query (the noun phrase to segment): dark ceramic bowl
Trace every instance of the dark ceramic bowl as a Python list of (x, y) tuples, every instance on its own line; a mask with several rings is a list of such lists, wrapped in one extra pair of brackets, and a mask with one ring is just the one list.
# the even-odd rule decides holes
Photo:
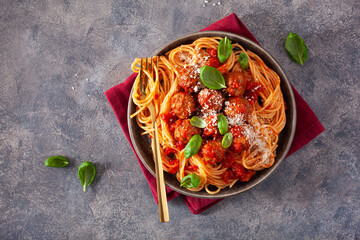
[[(170, 42), (155, 52), (153, 56), (163, 55), (170, 50), (175, 48), (183, 44), (187, 44), (191, 43), (197, 39), (203, 37), (213, 37), (218, 36), (223, 37), (227, 36), (232, 42), (236, 42), (243, 46), (246, 50), (250, 50), (260, 56), (267, 66), (274, 70), (281, 77), (281, 88), (287, 107), (286, 116), (287, 120), (286, 125), (279, 136), (278, 147), (276, 151), (276, 157), (274, 165), (270, 168), (257, 172), (249, 182), (244, 183), (238, 182), (231, 188), (226, 188), (222, 190), (217, 194), (213, 195), (208, 194), (205, 190), (198, 192), (193, 192), (181, 187), (175, 176), (171, 174), (164, 172), (166, 185), (172, 189), (182, 194), (194, 197), (207, 198), (222, 198), (235, 195), (250, 189), (266, 179), (277, 167), (286, 156), (293, 140), (296, 124), (296, 108), (294, 96), (291, 86), (285, 74), (280, 66), (270, 54), (260, 46), (254, 42), (246, 38), (236, 34), (218, 31), (205, 31), (187, 35)], [(135, 118), (131, 119), (129, 116), (135, 112), (136, 107), (130, 96), (128, 107), (128, 124), (131, 140), (138, 155), (143, 163), (150, 172), (155, 176), (155, 165), (153, 160), (150, 139), (146, 136), (140, 136), (141, 130), (138, 126)], [(133, 90), (132, 88), (131, 95)]]

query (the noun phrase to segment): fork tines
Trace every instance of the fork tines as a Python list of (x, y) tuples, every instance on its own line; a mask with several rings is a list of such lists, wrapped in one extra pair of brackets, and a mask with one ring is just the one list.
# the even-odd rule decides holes
[(147, 81), (148, 83), (148, 77), (145, 73), (144, 75), (144, 69), (147, 71), (151, 70), (151, 76), (153, 76), (153, 62), (154, 58), (156, 59), (155, 66), (158, 67), (158, 57), (156, 56), (150, 58), (150, 65), (149, 67), (148, 58), (145, 58), (145, 68), (144, 65), (144, 58), (141, 58), (140, 63), (140, 73), (139, 71), (140, 77), (140, 90), (142, 93), (142, 94), (146, 95)]

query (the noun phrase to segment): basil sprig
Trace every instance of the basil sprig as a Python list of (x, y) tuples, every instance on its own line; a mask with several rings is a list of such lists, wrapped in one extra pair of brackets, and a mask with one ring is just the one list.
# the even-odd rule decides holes
[(248, 64), (248, 57), (244, 52), (240, 52), (239, 56), (238, 61), (242, 69), (244, 69), (244, 70), (248, 68), (249, 67)]
[(231, 41), (226, 37), (219, 42), (217, 53), (218, 54), (218, 58), (220, 62), (221, 63), (225, 62), (229, 57), (231, 54), (232, 48)]
[(200, 149), (202, 141), (202, 139), (200, 135), (199, 134), (195, 134), (190, 140), (185, 147), (184, 152), (184, 156), (187, 158), (189, 158), (194, 155), (197, 154)]
[(200, 78), (203, 84), (207, 87), (211, 89), (219, 89), (226, 88), (225, 81), (224, 77), (222, 75), (216, 68), (208, 66), (204, 66), (200, 68)]
[(93, 163), (88, 161), (84, 161), (78, 168), (78, 176), (81, 183), (83, 187), (83, 191), (85, 192), (88, 185), (90, 185), (93, 180), (94, 180), (96, 172), (95, 167)]
[(196, 116), (193, 116), (190, 121), (190, 124), (193, 126), (200, 128), (205, 128), (207, 126), (206, 121)]
[(219, 114), (217, 117), (217, 123), (219, 130), (220, 134), (223, 135), (227, 133), (228, 131), (228, 123), (226, 118), (223, 114)]
[(229, 132), (225, 134), (222, 140), (222, 146), (223, 148), (227, 148), (230, 147), (231, 144), (233, 140), (233, 136), (232, 133)]
[(290, 32), (290, 33), (287, 38), (285, 45), (286, 50), (290, 58), (294, 61), (302, 65), (304, 64), (304, 63), (307, 59), (308, 51), (306, 46), (302, 38), (297, 35), (296, 33)]
[(46, 159), (45, 162), (45, 166), (48, 167), (52, 167), (59, 168), (67, 166), (69, 163), (69, 161), (64, 157), (60, 155), (56, 156), (52, 156)]
[(181, 181), (180, 187), (190, 188), (196, 188), (200, 185), (201, 179), (198, 175), (194, 174), (188, 174), (188, 175), (184, 177)]

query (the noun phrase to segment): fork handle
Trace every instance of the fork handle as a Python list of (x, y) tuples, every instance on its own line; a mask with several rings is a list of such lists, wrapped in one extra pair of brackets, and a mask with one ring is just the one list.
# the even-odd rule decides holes
[(167, 201), (165, 185), (164, 181), (164, 177), (162, 161), (160, 149), (160, 144), (158, 136), (158, 130), (156, 125), (155, 112), (153, 106), (149, 107), (153, 109), (150, 109), (152, 118), (152, 126), (154, 130), (152, 145), (153, 149), (153, 153), (155, 162), (156, 177), (157, 189), (158, 198), (159, 214), (160, 222), (168, 222), (169, 220), (169, 215)]

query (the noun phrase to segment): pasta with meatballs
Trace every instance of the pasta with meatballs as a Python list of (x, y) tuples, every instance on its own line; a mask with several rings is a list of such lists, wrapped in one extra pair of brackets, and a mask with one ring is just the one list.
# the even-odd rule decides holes
[[(230, 43), (226, 60), (221, 62), (218, 54), (224, 54), (219, 47), (224, 40), (229, 41), (220, 37), (204, 37), (196, 40), (190, 44), (180, 46), (168, 52), (164, 56), (153, 57), (150, 62), (156, 60), (158, 64), (152, 64), (150, 69), (143, 72), (149, 77), (148, 81), (146, 98), (142, 99), (139, 87), (139, 77), (135, 80), (132, 98), (137, 107), (137, 111), (130, 116), (135, 117), (139, 126), (144, 130), (143, 134), (153, 135), (150, 113), (146, 107), (152, 102), (155, 108), (157, 125), (161, 148), (161, 154), (164, 170), (175, 175), (180, 183), (188, 174), (194, 174), (200, 178), (200, 185), (188, 189), (192, 191), (199, 191), (204, 189), (210, 194), (217, 194), (222, 188), (231, 187), (238, 181), (245, 182), (249, 181), (256, 172), (272, 166), (275, 160), (278, 137), (286, 122), (285, 111), (285, 105), (280, 87), (280, 79), (277, 73), (267, 67), (260, 57), (236, 43)], [(140, 68), (140, 57), (132, 63), (132, 70), (138, 74)], [(200, 141), (199, 149), (190, 149), (195, 135)], [(237, 60), (244, 57), (248, 65), (244, 66)]]

